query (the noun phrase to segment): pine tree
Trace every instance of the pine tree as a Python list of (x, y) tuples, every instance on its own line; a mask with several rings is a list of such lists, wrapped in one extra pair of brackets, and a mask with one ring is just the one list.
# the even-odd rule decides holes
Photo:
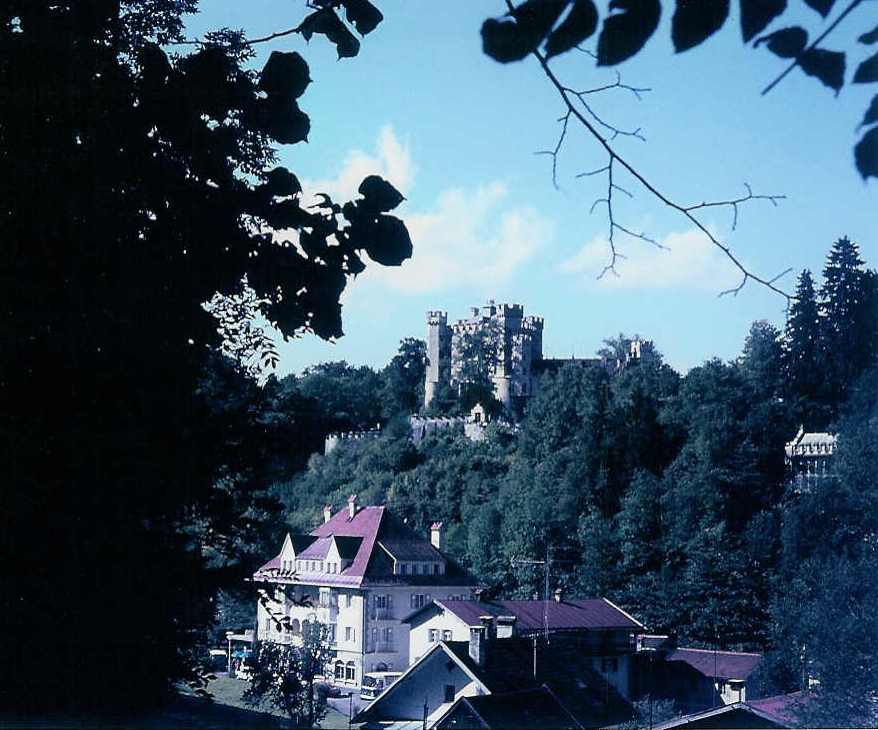
[(846, 237), (841, 237), (833, 246), (828, 256), (823, 274), (824, 281), (819, 293), (820, 328), (823, 380), (826, 398), (834, 410), (843, 401), (852, 382), (868, 365), (872, 356), (869, 339), (869, 321), (875, 317), (866, 309), (867, 289), (870, 280), (860, 256), (858, 245)]
[(811, 429), (817, 426), (812, 422), (818, 420), (817, 407), (820, 388), (820, 319), (812, 275), (807, 269), (800, 274), (797, 284), (795, 298), (790, 307), (785, 330), (783, 353), (783, 368), (794, 415), (805, 425), (805, 421)]

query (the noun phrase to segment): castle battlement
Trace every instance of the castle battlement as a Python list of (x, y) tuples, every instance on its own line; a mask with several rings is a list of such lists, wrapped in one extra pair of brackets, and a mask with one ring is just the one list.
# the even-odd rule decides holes
[(497, 344), (500, 360), (493, 373), (495, 396), (508, 406), (514, 396), (528, 396), (533, 393), (534, 385), (531, 365), (542, 358), (542, 342), (543, 318), (533, 315), (525, 317), (523, 305), (516, 303), (498, 303), (490, 299), (486, 305), (470, 307), (470, 316), (448, 324), (444, 311), (441, 319), (432, 316), (434, 312), (427, 313), (429, 327), (427, 347), (428, 366), (425, 385), (425, 405), (429, 406), (437, 387), (442, 384), (460, 387), (465, 385), (457, 381), (463, 362), (461, 342), (465, 336), (475, 334), (490, 327), (497, 328), (499, 339)]

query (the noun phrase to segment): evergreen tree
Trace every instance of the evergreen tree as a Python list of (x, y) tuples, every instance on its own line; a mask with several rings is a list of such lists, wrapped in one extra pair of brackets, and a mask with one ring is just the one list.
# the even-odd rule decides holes
[(823, 375), (821, 365), (820, 319), (812, 274), (806, 268), (799, 276), (794, 299), (790, 305), (784, 336), (783, 349), (783, 369), (792, 415), (811, 430), (825, 426), (818, 405)]
[(874, 343), (873, 339), (875, 312), (868, 311), (867, 302), (872, 299), (867, 289), (873, 279), (865, 271), (858, 245), (845, 236), (835, 242), (828, 256), (823, 273), (824, 280), (819, 293), (821, 358), (825, 397), (836, 413), (838, 406), (845, 398), (852, 383), (874, 358)]

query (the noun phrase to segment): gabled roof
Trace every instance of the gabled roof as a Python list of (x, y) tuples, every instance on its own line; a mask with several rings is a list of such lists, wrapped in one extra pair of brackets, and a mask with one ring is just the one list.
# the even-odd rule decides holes
[[(468, 626), (480, 626), (480, 616), (516, 616), (516, 630), (520, 633), (531, 633), (544, 630), (547, 624), (550, 632), (584, 630), (608, 630), (612, 629), (645, 630), (643, 625), (606, 598), (558, 601), (520, 600), (476, 601), (433, 601), (442, 609), (456, 616)], [(404, 623), (416, 624), (421, 616), (427, 616), (431, 606), (426, 606), (405, 617)]]
[(515, 728), (519, 730), (541, 730), (548, 728), (582, 730), (582, 726), (566, 708), (548, 686), (544, 685), (542, 687), (504, 694), (479, 695), (471, 697), (460, 697), (436, 723), (435, 727), (439, 729), (445, 728), (470, 727), (475, 724), (488, 729), (501, 728)]
[(666, 660), (670, 662), (677, 661), (685, 663), (707, 678), (733, 679), (746, 679), (762, 658), (762, 654), (686, 648), (679, 648), (672, 651), (667, 655)]
[(444, 562), (445, 558), (431, 543), (425, 540), (413, 539), (384, 538), (378, 542), (393, 558), (399, 561)]
[[(313, 584), (359, 587), (365, 582), (395, 582), (403, 584), (463, 586), (474, 585), (475, 581), (453, 561), (434, 548), (427, 539), (416, 534), (406, 525), (389, 513), (384, 506), (364, 506), (356, 509), (352, 518), (347, 507), (339, 511), (307, 536), (308, 544), (301, 553), (296, 549), (297, 557), (313, 560), (324, 560), (334, 540), (342, 558), (352, 562), (338, 573), (298, 573), (294, 575), (279, 575), (281, 564), (280, 555), (263, 565), (255, 575), (256, 580), (278, 578), (293, 581), (298, 579)], [(442, 560), (446, 563), (445, 575), (393, 575), (388, 555), (392, 554), (391, 549), (406, 557), (397, 559), (416, 560), (409, 555), (429, 555), (428, 561)], [(385, 549), (376, 550), (380, 540)]]
[[(654, 726), (654, 730), (674, 730), (678, 728), (736, 727), (789, 728), (797, 726), (794, 710), (806, 697), (802, 691), (790, 694), (777, 696), (763, 699), (732, 703), (724, 706), (682, 716)], [(759, 723), (754, 725), (754, 720)]]
[(554, 691), (569, 710), (581, 721), (597, 719), (607, 722), (614, 719), (620, 721), (631, 717), (630, 707), (624, 699), (593, 667), (593, 657), (574, 643), (558, 640), (547, 644), (529, 639), (491, 639), (486, 646), (486, 658), (483, 666), (478, 666), (469, 654), (469, 643), (464, 641), (443, 642), (459, 661), (492, 694), (508, 694), (538, 688), (546, 684)]

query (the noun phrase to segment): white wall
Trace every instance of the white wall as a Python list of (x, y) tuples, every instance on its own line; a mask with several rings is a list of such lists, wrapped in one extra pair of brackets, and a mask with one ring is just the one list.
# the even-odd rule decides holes
[(420, 623), (412, 625), (409, 634), (409, 663), (413, 664), (436, 644), (429, 639), (431, 629), (439, 631), (439, 640), (442, 640), (443, 631), (452, 631), (451, 641), (469, 641), (469, 627), (459, 618), (447, 611), (439, 609), (439, 613)]
[(375, 709), (378, 714), (377, 721), (392, 720), (422, 720), (424, 712), (424, 704), (427, 703), (427, 716), (431, 715), (440, 705), (444, 704), (444, 693), (445, 685), (453, 685), (455, 689), (455, 699), (461, 696), (474, 696), (480, 693), (479, 687), (471, 679), (445, 652), (440, 650), (436, 652), (409, 675), (398, 682), (390, 692), (383, 696), (376, 704)]

